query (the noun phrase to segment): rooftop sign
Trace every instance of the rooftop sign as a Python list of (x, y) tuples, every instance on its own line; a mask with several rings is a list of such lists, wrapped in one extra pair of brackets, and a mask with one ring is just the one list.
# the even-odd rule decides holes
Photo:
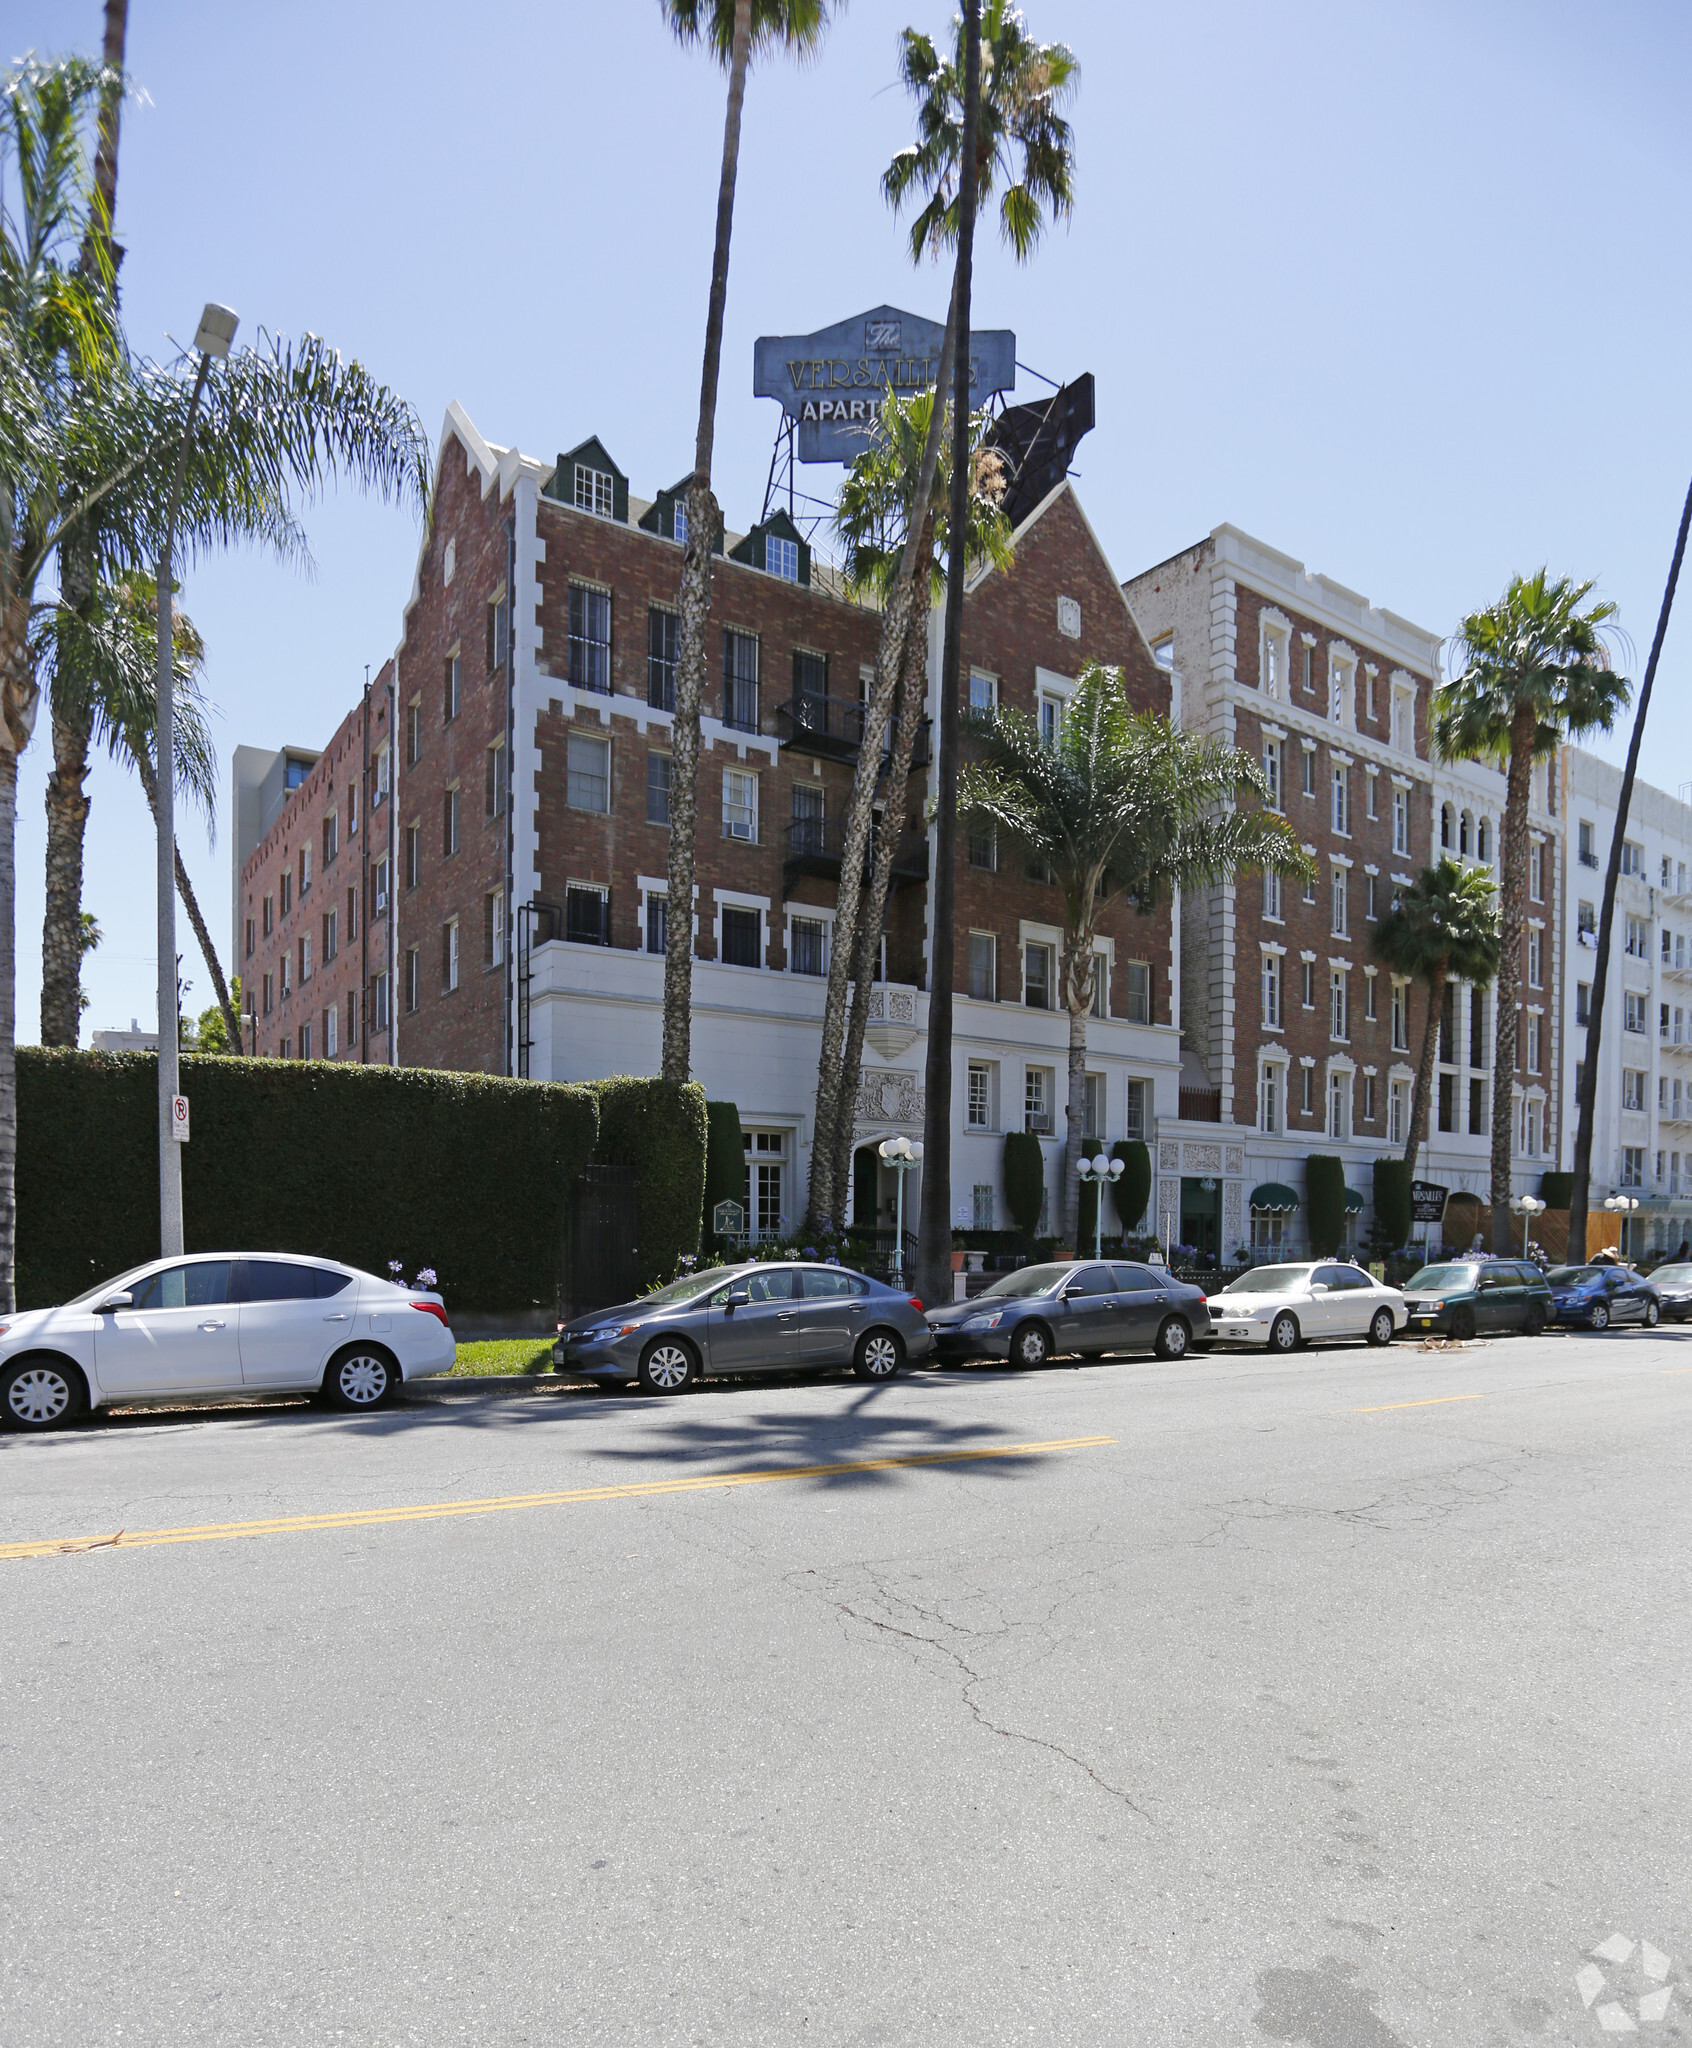
[[(944, 325), (885, 305), (807, 336), (763, 336), (754, 343), (754, 395), (775, 397), (798, 426), (798, 459), (807, 462), (850, 462), (868, 443), (885, 387), (907, 395), (934, 385), (944, 336)], [(1015, 383), (1015, 336), (1011, 330), (972, 330), (970, 406), (977, 409), (992, 392), (1012, 389)]]

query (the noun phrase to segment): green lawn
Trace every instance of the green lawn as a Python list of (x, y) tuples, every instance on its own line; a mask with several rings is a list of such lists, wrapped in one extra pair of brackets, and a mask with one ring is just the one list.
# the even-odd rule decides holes
[(513, 1375), (548, 1371), (551, 1366), (552, 1343), (549, 1339), (523, 1338), (459, 1343), (452, 1376)]

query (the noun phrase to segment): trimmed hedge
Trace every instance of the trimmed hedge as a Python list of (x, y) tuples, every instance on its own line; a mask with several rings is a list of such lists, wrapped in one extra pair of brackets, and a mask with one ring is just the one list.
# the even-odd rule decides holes
[(1539, 1195), (1550, 1210), (1566, 1210), (1571, 1206), (1575, 1177), (1571, 1171), (1545, 1171), (1541, 1177)]
[(598, 1143), (593, 1157), (601, 1163), (633, 1165), (638, 1177), (637, 1223), (639, 1264), (643, 1285), (673, 1276), (680, 1257), (697, 1253), (702, 1235), (707, 1149), (707, 1108), (703, 1087), (697, 1083), (678, 1084), (661, 1078), (617, 1077), (583, 1084), (598, 1103)]
[(717, 1203), (727, 1199), (744, 1203), (746, 1165), (743, 1133), (736, 1103), (707, 1100), (707, 1144), (704, 1195), (704, 1214), (706, 1226)]
[(1032, 1236), (1038, 1228), (1044, 1193), (1044, 1164), (1039, 1138), (1030, 1132), (1010, 1132), (1004, 1139), (1003, 1177), (1007, 1204), (1018, 1227), (1025, 1236)]
[(1344, 1233), (1346, 1215), (1344, 1165), (1337, 1155), (1308, 1155), (1306, 1163), (1306, 1186), (1305, 1203), (1311, 1253), (1316, 1258), (1332, 1257), (1338, 1252)]
[(1412, 1226), (1411, 1172), (1403, 1158), (1383, 1158), (1375, 1160), (1373, 1172), (1373, 1193), (1377, 1234), (1383, 1244), (1396, 1248), (1408, 1243)]
[[(588, 1087), (379, 1066), (185, 1056), (182, 1085), (192, 1104), (192, 1139), (184, 1149), (184, 1229), (188, 1250), (242, 1249), (327, 1256), (380, 1274), (397, 1259), (409, 1274), (431, 1266), (453, 1310), (509, 1310), (558, 1300), (567, 1211), (576, 1176), (594, 1155), (601, 1113)], [(158, 1253), (157, 1079), (154, 1055), (18, 1049), (17, 1290), (20, 1307), (55, 1303)]]
[(1145, 1215), (1151, 1192), (1153, 1175), (1149, 1148), (1144, 1141), (1117, 1141), (1112, 1150), (1112, 1156), (1125, 1162), (1124, 1174), (1112, 1190), (1112, 1199), (1123, 1233), (1128, 1234), (1138, 1229)]

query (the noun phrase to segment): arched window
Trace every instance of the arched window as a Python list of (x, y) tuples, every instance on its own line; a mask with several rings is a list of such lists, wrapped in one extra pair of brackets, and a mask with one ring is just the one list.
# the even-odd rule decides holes
[(1469, 857), (1471, 850), (1472, 824), (1471, 815), (1465, 810), (1460, 814), (1458, 851), (1463, 858)]
[(1453, 806), (1448, 802), (1441, 807), (1441, 848), (1448, 851), (1452, 848), (1455, 820)]
[(1483, 815), (1477, 820), (1476, 833), (1476, 856), (1481, 862), (1490, 863), (1491, 857), (1491, 837), (1489, 820)]

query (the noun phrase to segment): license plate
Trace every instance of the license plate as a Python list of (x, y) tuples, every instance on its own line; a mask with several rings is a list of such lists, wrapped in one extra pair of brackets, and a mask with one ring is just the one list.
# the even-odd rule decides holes
[(1229, 1337), (1243, 1339), (1248, 1334), (1245, 1329), (1237, 1327), (1224, 1327), (1223, 1334)]
[(1425, 1316), (1411, 1319), (1415, 1326), (1421, 1328), (1431, 1328), (1433, 1325), (1433, 1318)]

